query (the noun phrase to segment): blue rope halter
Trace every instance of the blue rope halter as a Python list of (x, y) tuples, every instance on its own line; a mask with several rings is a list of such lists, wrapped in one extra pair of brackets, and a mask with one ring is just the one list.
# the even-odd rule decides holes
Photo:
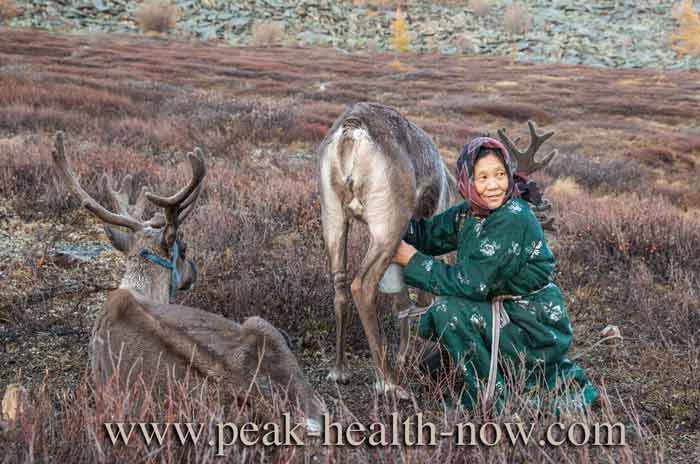
[(171, 261), (168, 261), (157, 255), (145, 249), (140, 250), (139, 255), (149, 261), (160, 266), (170, 270), (170, 278), (169, 299), (171, 304), (174, 298), (179, 278), (179, 274), (176, 268), (176, 264), (179, 252), (177, 241), (175, 241), (172, 248), (172, 252)]

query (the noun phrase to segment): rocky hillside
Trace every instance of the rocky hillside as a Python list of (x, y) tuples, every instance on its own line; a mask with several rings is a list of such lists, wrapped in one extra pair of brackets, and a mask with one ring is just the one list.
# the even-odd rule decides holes
[[(523, 11), (512, 20), (530, 25), (526, 33), (509, 33), (504, 20), (510, 0), (491, 0), (488, 12), (478, 16), (465, 0), (446, 2), (446, 6), (425, 2), (413, 2), (403, 5), (410, 37), (410, 47), (413, 51), (455, 54), (507, 55), (519, 60), (627, 68), (700, 69), (700, 56), (678, 56), (670, 47), (670, 35), (679, 27), (671, 12), (677, 0), (598, 0), (594, 2), (576, 2), (560, 0), (521, 0)], [(289, 1), (275, 0), (175, 0), (181, 13), (172, 34), (190, 35), (203, 39), (220, 39), (232, 45), (250, 45), (254, 24), (275, 20), (284, 30), (284, 43), (305, 46), (332, 46), (348, 51), (365, 48), (390, 49), (391, 26), (396, 11), (391, 7), (376, 8), (372, 1), (304, 0)], [(67, 31), (139, 32), (133, 15), (139, 3), (125, 0), (28, 0), (19, 4), (20, 14), (8, 23), (12, 26)], [(373, 2), (388, 4), (387, 0)]]

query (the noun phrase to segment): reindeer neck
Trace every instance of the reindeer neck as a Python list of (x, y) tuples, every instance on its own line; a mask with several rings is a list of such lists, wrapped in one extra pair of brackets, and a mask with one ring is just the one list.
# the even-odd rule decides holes
[(118, 288), (128, 289), (147, 300), (157, 303), (169, 304), (169, 296), (170, 274), (168, 270), (149, 262), (138, 255), (130, 258), (127, 262), (126, 267), (126, 271)]

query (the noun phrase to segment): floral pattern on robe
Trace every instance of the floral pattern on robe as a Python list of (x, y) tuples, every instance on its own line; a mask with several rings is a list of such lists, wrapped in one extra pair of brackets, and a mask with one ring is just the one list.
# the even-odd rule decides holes
[[(564, 380), (579, 386), (578, 391), (568, 393), (571, 404), (581, 406), (589, 404), (597, 397), (597, 392), (580, 368), (565, 357), (573, 337), (571, 324), (560, 290), (550, 279), (555, 267), (555, 261), (536, 216), (525, 202), (517, 198), (512, 198), (482, 220), (470, 214), (467, 203), (462, 203), (433, 218), (413, 220), (404, 239), (418, 250), (407, 265), (404, 274), (407, 284), (431, 292), (439, 297), (428, 312), (421, 317), (419, 331), (421, 337), (439, 342), (447, 349), (454, 365), (462, 368), (466, 387), (461, 402), (467, 407), (473, 407), (479, 390), (487, 379), (490, 361), (492, 316), (491, 299), (498, 295), (510, 295), (517, 298), (503, 302), (511, 322), (502, 324), (499, 345), (499, 365), (508, 360), (527, 369), (526, 387), (534, 389), (541, 385), (550, 390), (559, 388)], [(500, 388), (497, 403), (501, 403), (507, 393), (502, 368), (496, 377)], [(451, 265), (432, 258), (453, 251), (457, 252), (456, 264)]]

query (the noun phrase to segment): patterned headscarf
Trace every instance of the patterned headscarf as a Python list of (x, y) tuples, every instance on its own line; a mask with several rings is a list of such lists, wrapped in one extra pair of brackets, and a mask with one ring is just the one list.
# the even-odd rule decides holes
[(461, 195), (469, 204), (469, 208), (473, 215), (483, 217), (488, 216), (491, 212), (486, 203), (477, 192), (474, 183), (474, 166), (478, 158), (481, 151), (485, 149), (491, 149), (500, 157), (505, 166), (508, 177), (508, 189), (505, 196), (504, 203), (509, 200), (512, 196), (520, 197), (518, 189), (515, 185), (513, 167), (510, 155), (507, 150), (501, 142), (490, 137), (481, 136), (470, 141), (463, 149), (457, 161), (457, 170), (458, 188)]

